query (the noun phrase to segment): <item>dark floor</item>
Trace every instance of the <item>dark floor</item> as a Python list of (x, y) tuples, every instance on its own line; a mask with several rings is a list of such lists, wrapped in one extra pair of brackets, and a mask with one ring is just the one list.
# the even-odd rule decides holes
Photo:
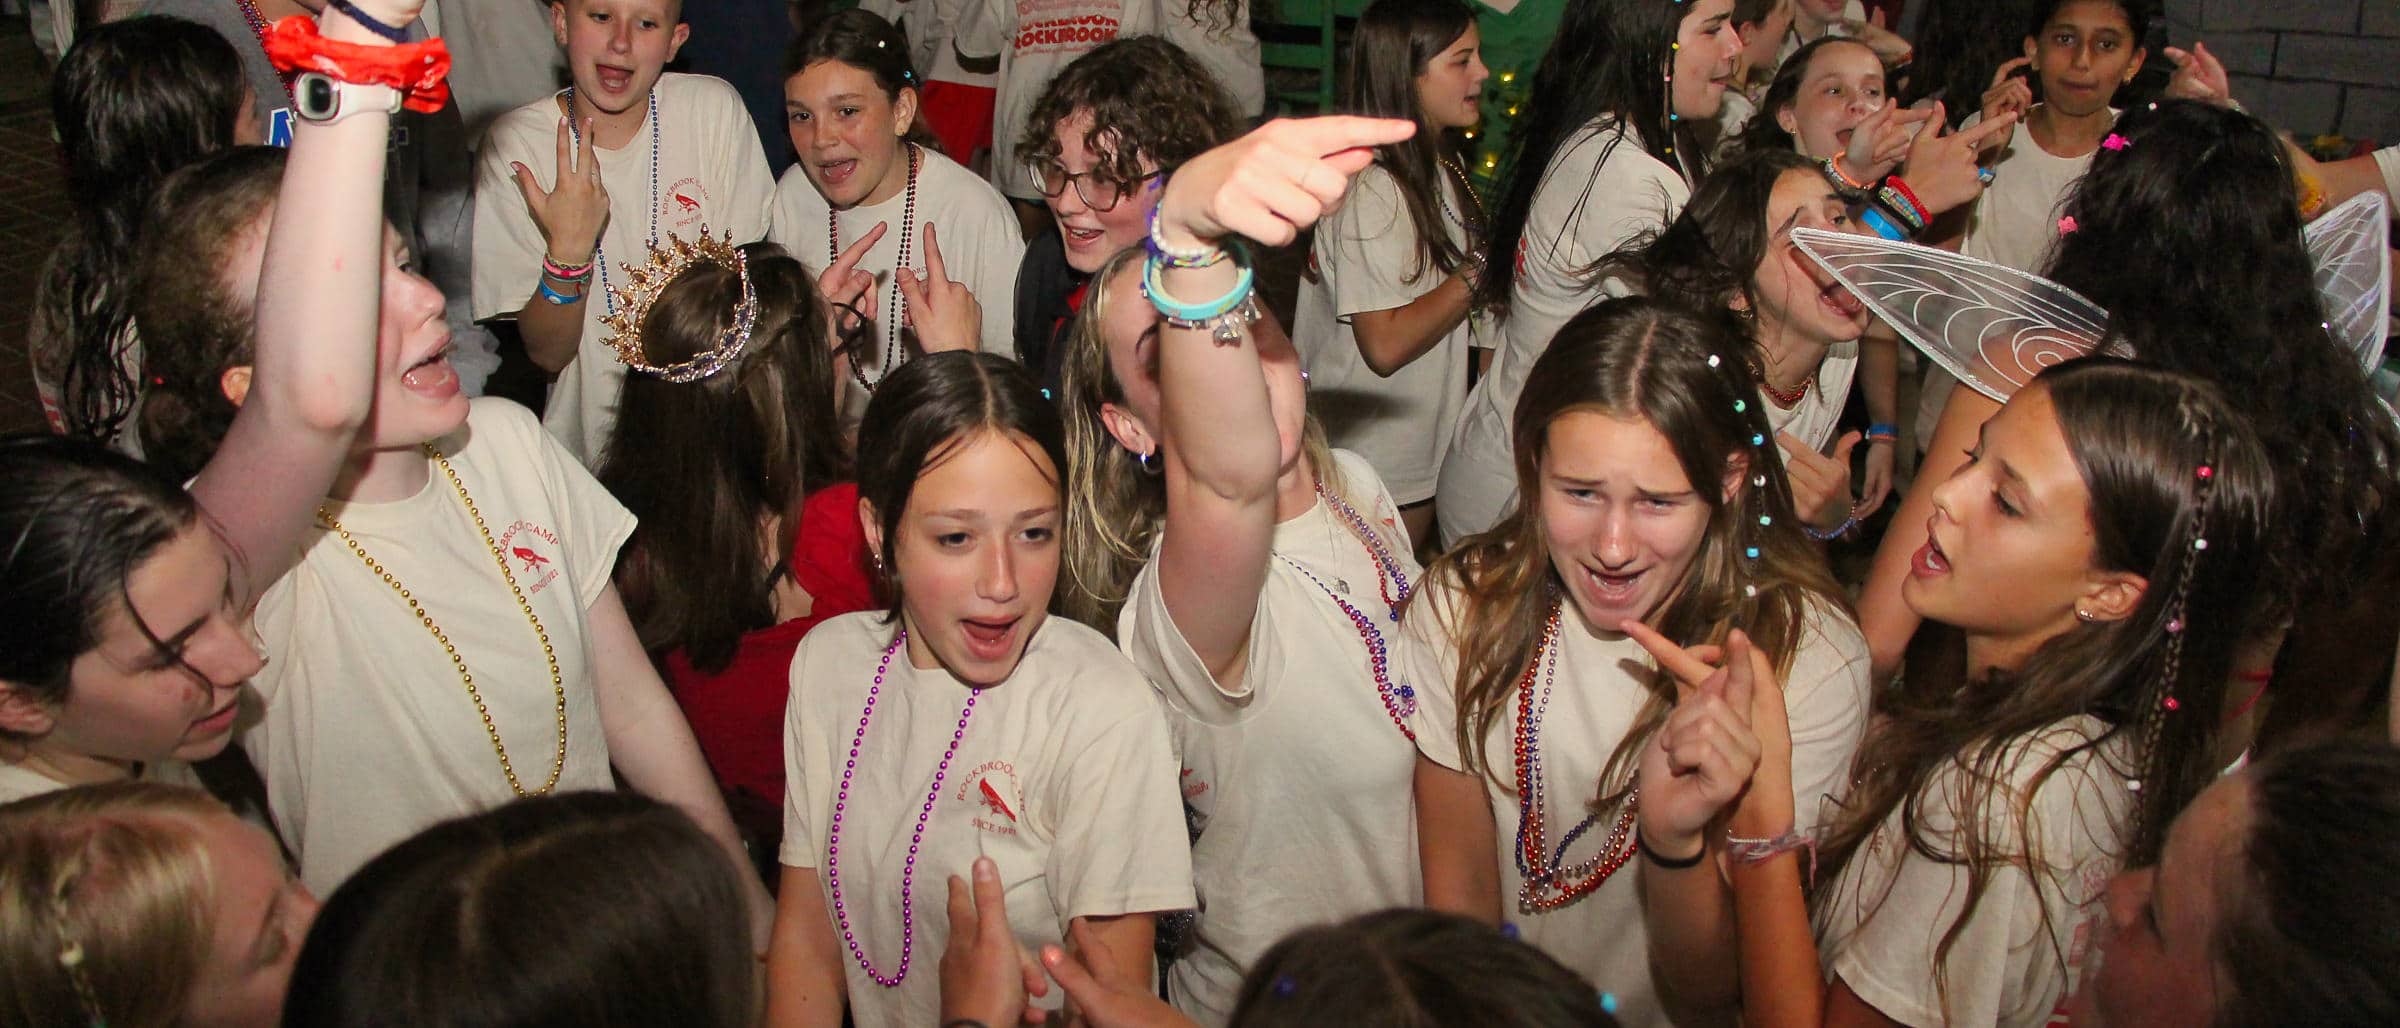
[(0, 344), (0, 431), (39, 429), (43, 424), (26, 357), (25, 336), (37, 280), (44, 263), (68, 221), (68, 206), (57, 163), (47, 99), (47, 77), (34, 49), (25, 17), (0, 19), (0, 283)]

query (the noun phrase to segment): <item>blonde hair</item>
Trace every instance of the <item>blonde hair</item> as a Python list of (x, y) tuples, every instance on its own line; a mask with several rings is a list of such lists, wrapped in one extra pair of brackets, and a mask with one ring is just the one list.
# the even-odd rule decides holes
[(198, 790), (143, 782), (119, 782), (66, 789), (0, 807), (0, 980), (8, 981), (10, 997), (0, 1004), (0, 1028), (44, 1028), (105, 1023), (113, 1028), (164, 1028), (179, 1021), (209, 952), (215, 903), (212, 864), (197, 824), (204, 817), (227, 813), (219, 803)]
[[(1119, 295), (1118, 277), (1140, 266), (1146, 255), (1138, 246), (1113, 255), (1092, 276), (1086, 300), (1071, 325), (1063, 358), (1060, 403), (1066, 430), (1067, 473), (1064, 566), (1059, 602), (1062, 613), (1114, 639), (1119, 615), (1135, 577), (1146, 563), (1166, 515), (1164, 479), (1159, 469), (1148, 470), (1110, 434), (1100, 415), (1104, 405), (1125, 406), (1124, 389), (1110, 365), (1104, 314)], [(1324, 489), (1350, 499), (1320, 425), (1311, 414), (1304, 423), (1303, 451)]]

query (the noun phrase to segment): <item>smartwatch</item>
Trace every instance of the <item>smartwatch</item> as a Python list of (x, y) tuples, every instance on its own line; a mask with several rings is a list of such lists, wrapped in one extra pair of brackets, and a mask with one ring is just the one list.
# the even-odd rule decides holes
[(294, 78), (292, 95), (296, 114), (304, 121), (317, 124), (331, 124), (357, 113), (380, 110), (393, 115), (401, 109), (404, 97), (401, 91), (387, 86), (346, 83), (319, 72), (305, 72)]

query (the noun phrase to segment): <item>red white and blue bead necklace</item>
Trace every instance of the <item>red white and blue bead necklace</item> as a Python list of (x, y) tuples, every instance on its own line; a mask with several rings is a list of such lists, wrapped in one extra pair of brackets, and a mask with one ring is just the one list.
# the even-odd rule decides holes
[[(1541, 641), (1519, 682), (1512, 752), (1520, 811), (1514, 857), (1523, 882), (1518, 893), (1519, 910), (1530, 914), (1560, 909), (1591, 893), (1625, 864), (1635, 852), (1634, 837), (1639, 782), (1629, 784), (1618, 815), (1598, 855), (1570, 866), (1565, 863), (1566, 850), (1601, 819), (1598, 813), (1589, 814), (1554, 847), (1547, 845), (1543, 810), (1544, 780), (1538, 736), (1552, 690), (1561, 622), (1561, 603), (1554, 596)], [(1538, 670), (1541, 681), (1538, 697), (1534, 686)]]
[(904, 626), (884, 651), (849, 750), (828, 836), (826, 870), (835, 914), (844, 941), (855, 960), (874, 982), (888, 989), (900, 985), (908, 973), (913, 952), (913, 874), (931, 812), (939, 796), (948, 769), (958, 753), (980, 692), (971, 690), (918, 817), (910, 842), (901, 883), (901, 907), (903, 926), (903, 946), (896, 971), (888, 976), (878, 971), (863, 950), (848, 919), (838, 868), (839, 842), (851, 786), (868, 726), (894, 656), (904, 647), (908, 635)]

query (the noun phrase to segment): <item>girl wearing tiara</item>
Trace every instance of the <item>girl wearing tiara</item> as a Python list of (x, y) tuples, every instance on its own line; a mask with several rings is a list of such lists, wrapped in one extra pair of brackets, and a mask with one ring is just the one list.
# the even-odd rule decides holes
[(1063, 941), (1073, 923), (1125, 961), (1110, 972), (1147, 981), (1152, 966), (1154, 915), (1192, 906), (1189, 853), (1166, 726), (1140, 675), (1100, 633), (1048, 613), (1058, 575), (1064, 456), (1058, 414), (1020, 366), (992, 354), (938, 353), (903, 364), (870, 403), (860, 436), (859, 518), (891, 605), (830, 620), (803, 639), (793, 660), (784, 749), (787, 779), (780, 901), (769, 959), (769, 1023), (835, 1027), (846, 1009), (858, 1025), (943, 1024), (936, 962), (948, 942), (941, 883), (988, 856), (1014, 899), (1013, 933), (1028, 944)]
[(892, 24), (864, 10), (844, 10), (822, 19), (792, 47), (784, 85), (790, 134), (799, 160), (777, 186), (768, 238), (783, 245), (814, 275), (847, 258), (857, 280), (872, 283), (855, 307), (874, 322), (873, 334), (847, 359), (847, 378), (859, 385), (843, 403), (844, 425), (854, 425), (880, 377), (926, 345), (925, 305), (938, 277), (964, 287), (980, 304), (969, 345), (1007, 354), (1013, 337), (1010, 299), (1024, 248), (1016, 221), (999, 192), (932, 145), (918, 124), (921, 81), (910, 65), (906, 40)]
[(1503, 338), (1487, 375), (1469, 397), (1454, 442), (1443, 460), (1436, 505), (1443, 541), (1453, 542), (1500, 522), (1514, 496), (1509, 474), (1510, 417), (1531, 368), (1565, 320), (1607, 294), (1589, 270), (1598, 258), (1675, 216), (1706, 167), (1704, 149), (1692, 127), (1718, 116), (1741, 43), (1730, 23), (1732, 0), (1625, 0), (1618, 2), (1569, 4), (1551, 48), (1531, 82), (1532, 105), (1508, 164), (1513, 168), (1492, 220), (1491, 259), (1477, 285), (1475, 302), (1500, 313)]
[[(1868, 658), (1840, 591), (1799, 526), (1739, 339), (1716, 320), (1653, 299), (1616, 299), (1575, 316), (1535, 366), (1515, 419), (1516, 508), (1501, 524), (1434, 562), (1404, 621), (1401, 669), (1419, 701), (1410, 722), (1418, 750), (1415, 790), (1427, 904), (1502, 923), (1616, 996), (1627, 1024), (1664, 1024), (1669, 996), (1684, 995), (1733, 957), (1722, 936), (1668, 929), (1708, 921), (1713, 897), (1694, 896), (1691, 910), (1660, 911), (1662, 882), (1711, 855), (1694, 839), (1637, 841), (1634, 821), (1657, 804), (1658, 773), (1639, 769), (1667, 723), (1704, 705), (1677, 704), (1672, 679), (1651, 669), (1631, 632), (1645, 627), (1693, 646), (1726, 647), (1737, 625), (1787, 681), (1795, 750), (1787, 797), (1810, 828), (1832, 815), (1818, 800), (1838, 788), (1866, 722)], [(1664, 917), (1641, 928), (1646, 907)]]
[[(2217, 775), (2218, 712), (2234, 655), (2255, 602), (2260, 536), (2271, 520), (2273, 478), (2257, 441), (2217, 391), (2192, 377), (2106, 358), (2051, 367), (1985, 424), (1967, 463), (1935, 490), (1935, 514), (1903, 592), (1913, 611), (1959, 630), (1965, 650), (1883, 696), (1837, 819), (1819, 836), (1784, 803), (1794, 766), (1775, 673), (1730, 651), (1726, 675), (1657, 637), (1643, 641), (1687, 684), (1718, 683), (1738, 717), (1755, 727), (1757, 749), (1712, 750), (1670, 738), (1662, 755), (1678, 793), (1716, 801), (1643, 809), (1642, 832), (1652, 846), (1700, 845), (1721, 807), (1733, 807), (1724, 839), (1733, 904), (1716, 930), (1739, 931), (1745, 1019), (1771, 1024), (2048, 1024), (2075, 983), (2108, 878), (2121, 866), (2156, 862), (2173, 816)], [(1820, 864), (1812, 940), (1798, 849)], [(1727, 886), (1707, 867), (1684, 874), (1678, 888), (1714, 897)], [(1732, 998), (1732, 975), (1715, 992)]]
[(1459, 0), (1379, 0), (1363, 13), (1353, 39), (1343, 106), (1353, 113), (1417, 121), (1415, 136), (1382, 148), (1314, 238), (1309, 271), (1301, 281), (1294, 328), (1331, 444), (1357, 452), (1372, 465), (1399, 503), (1410, 546), (1431, 548), (1432, 498), (1440, 464), (1466, 396), (1469, 355), (1475, 336), (1470, 304), (1486, 226), (1481, 204), (1463, 168), (1444, 154), (1449, 130), (1471, 128), (1479, 121), (1479, 91), (1489, 73), (1482, 64), (1473, 11)]

